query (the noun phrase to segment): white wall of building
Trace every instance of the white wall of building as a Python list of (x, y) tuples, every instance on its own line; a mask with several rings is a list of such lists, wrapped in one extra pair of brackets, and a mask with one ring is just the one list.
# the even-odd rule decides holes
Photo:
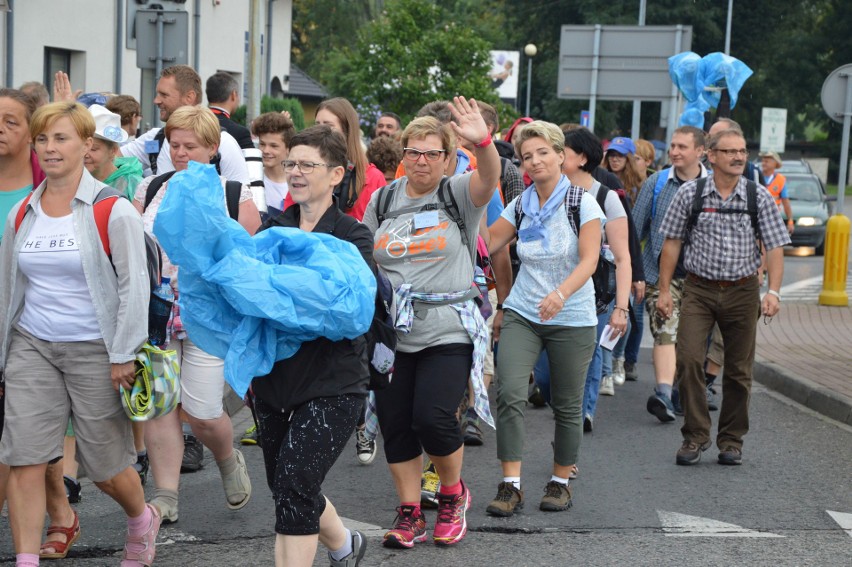
[[(140, 99), (141, 72), (136, 65), (136, 50), (126, 48), (126, 26), (116, 29), (117, 10), (120, 5), (126, 20), (128, 3), (143, 9), (133, 0), (4, 0), (0, 5), (0, 84), (17, 87), (27, 81), (45, 81), (45, 47), (71, 51), (71, 79), (73, 87), (87, 92), (115, 90), (116, 50), (116, 32), (122, 40), (121, 58), (122, 62), (121, 92)], [(193, 33), (195, 25), (194, 9), (200, 14), (200, 45), (197, 70), (203, 81), (218, 70), (232, 72), (244, 80), (246, 72), (245, 35), (249, 27), (249, 0), (188, 0), (180, 7), (189, 13), (189, 28), (187, 44), (188, 64), (193, 66), (195, 61)], [(265, 35), (267, 10), (271, 2), (273, 17), (272, 73), (279, 76), (289, 74), (292, 0), (260, 0), (262, 27)], [(13, 47), (11, 54), (13, 75), (7, 85), (7, 63), (10, 57), (6, 47), (6, 14), (3, 10), (3, 4), (11, 4), (13, 9)], [(161, 2), (167, 9), (174, 6), (166, 0)], [(265, 74), (266, 61), (260, 66)], [(266, 80), (260, 92), (266, 92)]]

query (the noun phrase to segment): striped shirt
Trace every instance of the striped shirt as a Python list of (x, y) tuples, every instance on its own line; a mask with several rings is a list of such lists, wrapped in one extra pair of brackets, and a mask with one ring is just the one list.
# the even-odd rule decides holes
[[(742, 214), (721, 214), (713, 212), (700, 212), (685, 250), (684, 261), (686, 270), (703, 278), (714, 280), (736, 280), (755, 274), (761, 261), (759, 248), (755, 244), (755, 236), (747, 210), (746, 179), (740, 176), (734, 191), (724, 200), (716, 189), (713, 174), (709, 174), (704, 190), (703, 209), (726, 209), (742, 211)], [(792, 243), (771, 194), (765, 187), (757, 185), (758, 224), (766, 251)], [(661, 234), (667, 238), (683, 240), (686, 235), (686, 228), (698, 182), (694, 180), (682, 185), (669, 206), (660, 229)]]

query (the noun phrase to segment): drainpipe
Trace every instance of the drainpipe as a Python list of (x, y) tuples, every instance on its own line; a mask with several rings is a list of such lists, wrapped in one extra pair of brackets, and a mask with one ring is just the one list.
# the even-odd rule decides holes
[(266, 21), (265, 50), (265, 79), (266, 85), (265, 92), (268, 96), (272, 95), (271, 89), (272, 67), (271, 63), (272, 51), (272, 17), (273, 11), (272, 4), (274, 0), (268, 0), (267, 7)]
[(13, 66), (14, 52), (14, 40), (13, 35), (14, 27), (13, 23), (14, 17), (13, 4), (13, 0), (8, 0), (8, 10), (5, 16), (5, 24), (6, 44), (5, 48), (6, 54), (6, 77), (5, 82), (7, 87), (13, 88), (14, 72)]
[(121, 95), (122, 85), (123, 63), (123, 29), (124, 23), (123, 4), (122, 0), (116, 0), (116, 21), (115, 44), (115, 75), (114, 92)]
[(200, 0), (195, 0), (194, 4), (193, 25), (193, 66), (197, 73), (200, 67), (200, 25), (201, 13)]

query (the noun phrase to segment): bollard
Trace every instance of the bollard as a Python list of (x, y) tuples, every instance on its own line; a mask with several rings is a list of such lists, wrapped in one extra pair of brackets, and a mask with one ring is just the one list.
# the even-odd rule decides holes
[(820, 305), (837, 306), (848, 306), (848, 297), (846, 291), (846, 283), (850, 233), (850, 219), (843, 214), (835, 214), (828, 221), (826, 226), (823, 288), (818, 301)]

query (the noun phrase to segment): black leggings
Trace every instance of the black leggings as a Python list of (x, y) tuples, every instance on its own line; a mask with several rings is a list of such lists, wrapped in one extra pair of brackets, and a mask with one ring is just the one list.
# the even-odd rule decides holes
[(387, 462), (392, 464), (408, 461), (417, 457), (424, 451), (429, 455), (440, 456), (450, 455), (462, 446), (463, 439), (456, 413), (466, 389), (471, 369), (473, 348), (472, 344), (448, 344), (427, 348), (414, 353), (397, 352), (391, 384), (385, 389), (376, 391), (377, 414), (382, 433)]
[(292, 413), (275, 410), (255, 399), (259, 438), (263, 453), (268, 484), (272, 493), (276, 509), (275, 532), (286, 535), (311, 535), (319, 533), (319, 520), (326, 506), (321, 484), (350, 439), (365, 403), (363, 395), (352, 394), (314, 399), (298, 407)]

